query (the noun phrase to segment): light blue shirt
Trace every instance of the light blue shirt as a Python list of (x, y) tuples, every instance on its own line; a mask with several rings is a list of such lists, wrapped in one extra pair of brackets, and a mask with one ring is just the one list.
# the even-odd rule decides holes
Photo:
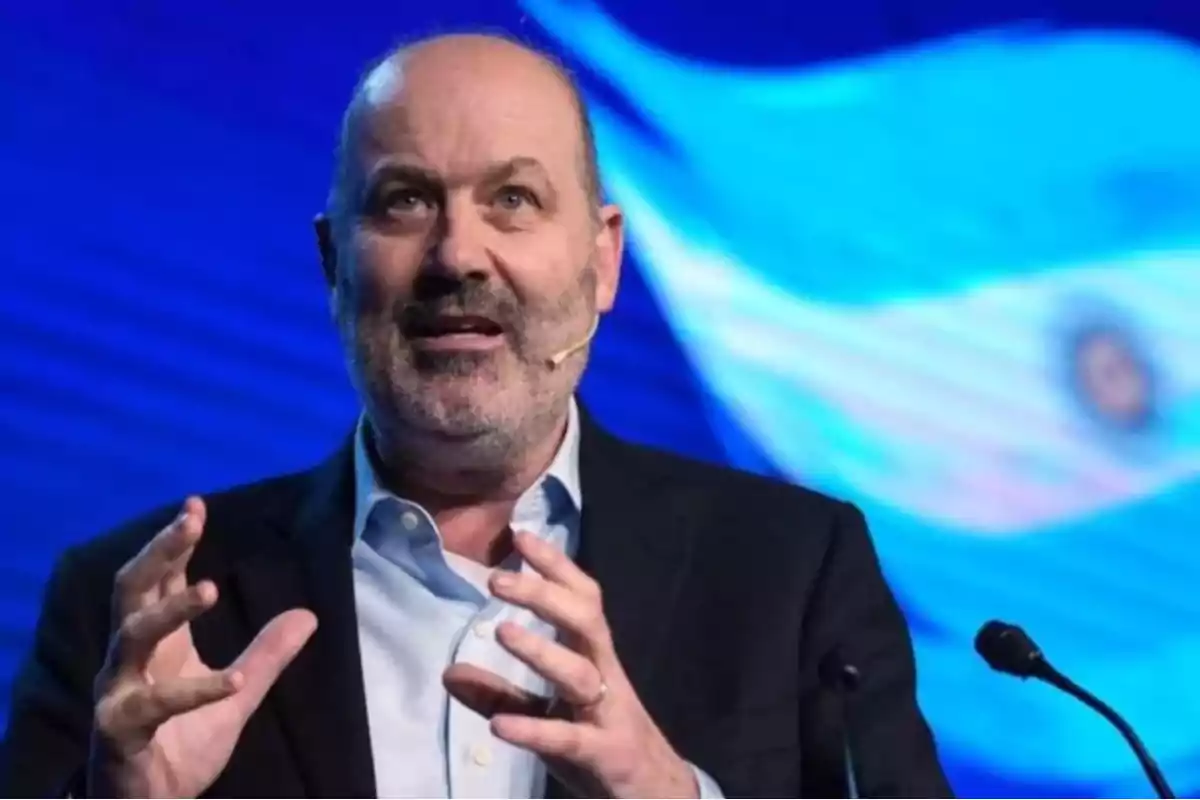
[[(366, 449), (362, 421), (355, 438), (356, 504), (352, 555), (356, 609), (373, 760), (379, 797), (445, 798), (494, 797), (528, 798), (545, 796), (546, 771), (538, 756), (493, 737), (487, 720), (449, 696), (442, 684), (442, 673), (452, 663), (471, 663), (492, 671), (529, 691), (549, 696), (553, 689), (546, 680), (501, 647), (494, 637), (497, 623), (508, 620), (553, 639), (555, 630), (528, 611), (493, 598), (486, 586), (491, 569), (444, 550), (436, 523), (424, 508), (382, 489)], [(578, 466), (579, 424), (577, 407), (572, 403), (566, 436), (548, 471), (518, 499), (511, 522), (513, 529), (532, 532), (572, 555), (576, 553), (583, 500)], [(721, 792), (712, 779), (696, 768), (702, 798), (721, 798)], [(501, 567), (528, 570), (515, 555)]]

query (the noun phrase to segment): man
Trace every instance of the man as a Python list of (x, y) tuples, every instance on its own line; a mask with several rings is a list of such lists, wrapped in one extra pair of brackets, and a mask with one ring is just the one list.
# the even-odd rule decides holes
[[(548, 58), (499, 37), (445, 36), (414, 44), (384, 60), (365, 77), (347, 113), (331, 203), (317, 230), (333, 311), (365, 413), (343, 449), (314, 470), (188, 500), (65, 553), (50, 582), (32, 653), (17, 681), (0, 788), (24, 796), (60, 791), (97, 796), (542, 796), (685, 797), (830, 795), (845, 792), (844, 735), (853, 743), (858, 790), (865, 795), (943, 796), (949, 792), (915, 699), (913, 657), (904, 622), (884, 583), (859, 512), (812, 492), (626, 445), (603, 432), (573, 400), (597, 317), (612, 308), (623, 252), (620, 210), (601, 203), (592, 138), (577, 90)], [(818, 668), (834, 653), (860, 671), (860, 686), (844, 695), (824, 687)]]

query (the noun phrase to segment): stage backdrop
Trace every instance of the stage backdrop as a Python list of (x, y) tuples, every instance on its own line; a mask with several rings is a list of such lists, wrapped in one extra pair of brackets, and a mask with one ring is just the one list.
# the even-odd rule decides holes
[(960, 795), (1120, 796), (1148, 791), (1121, 740), (1100, 719), (1048, 689), (991, 674), (971, 652), (974, 629), (991, 616), (1023, 622), (1061, 667), (1129, 714), (1182, 792), (1200, 792), (1200, 543), (1200, 6), (1165, 0), (846, 0), (824, 4), (758, 0), (708, 6), (689, 0), (469, 0), (421, 5), (347, 0), (310, 6), (218, 0), (201, 3), (27, 0), (0, 5), (0, 195), (3, 199), (0, 403), (0, 687), (6, 688), (33, 626), (42, 583), (59, 549), (155, 504), (317, 461), (347, 432), (356, 412), (330, 324), (308, 223), (323, 203), (338, 113), (363, 63), (403, 35), (472, 25), (507, 30), (558, 50), (581, 76), (593, 107), (608, 190), (628, 211), (633, 252), (617, 311), (604, 321), (584, 395), (600, 418), (621, 435), (815, 486), (862, 504), (915, 634), (923, 702)]

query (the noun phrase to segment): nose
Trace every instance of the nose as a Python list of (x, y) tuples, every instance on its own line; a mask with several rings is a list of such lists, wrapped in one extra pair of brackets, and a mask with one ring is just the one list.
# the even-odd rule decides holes
[(448, 203), (442, 216), (425, 264), (426, 271), (448, 280), (479, 280), (488, 278), (492, 270), (492, 259), (487, 242), (488, 227), (471, 202)]

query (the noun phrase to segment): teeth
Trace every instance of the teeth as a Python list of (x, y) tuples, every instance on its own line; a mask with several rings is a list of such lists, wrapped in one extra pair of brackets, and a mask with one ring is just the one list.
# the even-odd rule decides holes
[(421, 337), (432, 337), (459, 334), (494, 335), (501, 333), (501, 329), (498, 324), (484, 318), (449, 316), (428, 318), (414, 322), (408, 329), (410, 335)]
[(459, 333), (474, 334), (485, 334), (493, 331), (493, 327), (486, 323), (467, 320), (444, 319), (434, 322), (428, 329), (428, 335), (446, 335)]

